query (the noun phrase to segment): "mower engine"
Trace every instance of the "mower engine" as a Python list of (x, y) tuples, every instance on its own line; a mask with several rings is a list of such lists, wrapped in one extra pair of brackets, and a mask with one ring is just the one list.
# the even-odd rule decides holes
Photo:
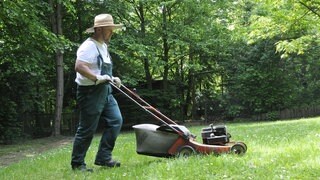
[(225, 125), (216, 125), (210, 124), (210, 126), (206, 128), (203, 128), (201, 133), (203, 142), (203, 144), (214, 145), (224, 145), (229, 142), (230, 137), (231, 139), (231, 135), (228, 133)]

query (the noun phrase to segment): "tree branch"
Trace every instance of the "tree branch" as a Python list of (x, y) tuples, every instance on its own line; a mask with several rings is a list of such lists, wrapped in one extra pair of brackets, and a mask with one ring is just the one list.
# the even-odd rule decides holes
[(319, 17), (320, 17), (320, 14), (316, 11), (310, 6), (309, 6), (305, 3), (301, 1), (298, 2), (305, 7), (310, 11)]

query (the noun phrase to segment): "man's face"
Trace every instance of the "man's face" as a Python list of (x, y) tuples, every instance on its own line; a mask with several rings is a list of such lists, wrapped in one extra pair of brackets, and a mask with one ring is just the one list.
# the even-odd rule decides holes
[(103, 39), (107, 44), (109, 42), (113, 33), (113, 30), (109, 27), (103, 27), (102, 30), (102, 35)]

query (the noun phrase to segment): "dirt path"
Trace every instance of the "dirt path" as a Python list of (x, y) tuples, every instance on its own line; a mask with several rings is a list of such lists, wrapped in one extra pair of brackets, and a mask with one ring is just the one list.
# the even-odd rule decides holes
[(35, 156), (43, 152), (56, 148), (67, 145), (72, 143), (73, 137), (70, 137), (60, 136), (58, 137), (51, 137), (38, 139), (30, 140), (22, 142), (12, 145), (0, 145), (0, 168), (3, 167), (9, 166), (11, 164), (16, 163), (26, 158), (34, 157)]

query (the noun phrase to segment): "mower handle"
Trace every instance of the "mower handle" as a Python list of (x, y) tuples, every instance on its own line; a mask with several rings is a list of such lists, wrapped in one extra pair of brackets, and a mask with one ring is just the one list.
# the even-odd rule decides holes
[(137, 94), (125, 86), (123, 85), (122, 84), (119, 88), (114, 82), (110, 81), (110, 84), (116, 89), (126, 96), (136, 104), (139, 106), (156, 119), (160, 121), (171, 128), (171, 129), (177, 133), (182, 136), (184, 136), (184, 133), (179, 131), (176, 129), (170, 126), (169, 123), (172, 124), (177, 124), (175, 122), (155, 108), (153, 107), (143, 99)]

